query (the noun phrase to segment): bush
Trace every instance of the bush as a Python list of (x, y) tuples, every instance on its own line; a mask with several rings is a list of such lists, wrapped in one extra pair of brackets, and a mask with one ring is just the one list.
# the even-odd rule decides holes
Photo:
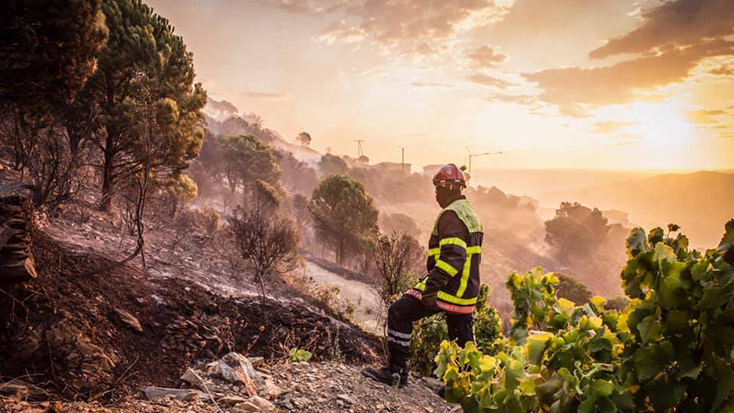
[[(418, 322), (414, 329), (411, 340), (411, 366), (425, 376), (429, 376), (436, 367), (434, 359), (440, 348), (441, 342), (448, 339), (448, 329), (445, 318), (445, 314), (441, 312), (433, 316), (425, 318)], [(493, 354), (503, 348), (502, 342), (504, 338), (501, 331), (501, 321), (495, 309), (491, 307), (487, 301), (490, 290), (489, 285), (482, 285), (478, 299), (478, 303), (474, 314), (475, 318), (474, 330), (475, 338), (478, 347), (488, 354)]]
[(557, 296), (560, 298), (565, 298), (573, 302), (578, 305), (586, 304), (592, 296), (592, 294), (585, 284), (573, 277), (561, 274), (558, 274), (559, 283), (557, 286)]
[(647, 234), (639, 228), (632, 231), (627, 241), (628, 261), (621, 274), (630, 305), (621, 311), (606, 308), (606, 299), (592, 296), (590, 303), (578, 306), (566, 299), (556, 297), (557, 276), (536, 269), (526, 274), (512, 274), (507, 282), (514, 304), (512, 337), (502, 351), (493, 356), (484, 354), (471, 342), (463, 350), (445, 341), (441, 345), (435, 374), (447, 383), (447, 400), (460, 402), (465, 412), (511, 412), (534, 411), (581, 412), (712, 412), (725, 412), (734, 410), (734, 295), (734, 219), (726, 223), (726, 232), (717, 249), (709, 249), (705, 254), (688, 250), (688, 239), (683, 235), (671, 236), (679, 227), (671, 225), (667, 234), (658, 227)]

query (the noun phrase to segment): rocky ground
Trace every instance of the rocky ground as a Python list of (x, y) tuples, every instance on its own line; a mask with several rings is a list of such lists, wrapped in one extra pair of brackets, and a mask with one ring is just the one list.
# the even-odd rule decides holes
[[(447, 404), (433, 392), (438, 384), (435, 380), (413, 377), (407, 387), (400, 389), (372, 381), (362, 376), (358, 367), (332, 362), (299, 363), (281, 363), (271, 369), (260, 364), (255, 371), (262, 383), (259, 391), (250, 395), (242, 382), (230, 383), (223, 376), (193, 369), (182, 377), (194, 383), (183, 381), (184, 389), (144, 387), (140, 398), (128, 396), (113, 403), (23, 400), (18, 397), (0, 397), (0, 410), (10, 412), (37, 413), (48, 412), (68, 412), (111, 413), (135, 411), (141, 413), (157, 412), (164, 413), (214, 412), (241, 413), (255, 412), (358, 413), (388, 413), (392, 412), (419, 413), (454, 413), (460, 411), (459, 406)], [(9, 393), (0, 388), (0, 394)]]
[[(72, 214), (50, 221), (40, 216), (30, 249), (36, 265), (37, 279), (0, 290), (0, 412), (268, 412), (449, 412), (452, 408), (432, 393), (427, 381), (415, 378), (410, 386), (400, 390), (372, 382), (358, 374), (364, 364), (379, 364), (385, 355), (380, 339), (359, 329), (349, 321), (282, 282), (274, 283), (265, 301), (258, 300), (247, 281), (228, 278), (226, 260), (217, 255), (212, 239), (198, 229), (174, 248), (167, 243), (165, 230), (152, 233), (148, 268), (143, 268), (138, 261), (120, 267), (113, 264), (125, 255), (126, 248), (114, 237), (115, 219), (91, 212), (85, 219)], [(290, 348), (306, 349), (313, 354), (312, 362), (291, 364), (287, 361)], [(252, 373), (249, 384), (231, 371)]]

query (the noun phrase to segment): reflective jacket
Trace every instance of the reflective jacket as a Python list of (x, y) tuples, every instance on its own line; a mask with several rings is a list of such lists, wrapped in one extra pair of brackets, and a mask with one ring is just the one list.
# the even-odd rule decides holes
[(422, 278), (418, 284), (406, 293), (421, 299), (423, 290), (438, 291), (437, 296), (438, 307), (447, 312), (463, 314), (471, 314), (476, 304), (480, 286), (480, 277), (481, 249), (484, 231), (481, 223), (471, 204), (462, 196), (452, 202), (440, 212), (429, 241), (429, 254), (427, 262), (428, 274)]

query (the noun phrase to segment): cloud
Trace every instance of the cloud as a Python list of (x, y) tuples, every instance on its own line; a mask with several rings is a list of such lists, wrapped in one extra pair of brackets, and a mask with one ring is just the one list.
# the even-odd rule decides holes
[(419, 82), (415, 82), (411, 84), (411, 85), (417, 88), (455, 88), (455, 85), (451, 84), (441, 83), (430, 83), (432, 82), (425, 83)]
[(592, 51), (589, 56), (596, 59), (605, 58), (613, 55), (629, 53), (635, 54), (648, 52), (673, 46), (689, 46), (699, 44), (707, 40), (721, 38), (734, 34), (734, 5), (731, 0), (674, 0), (665, 2), (658, 6), (643, 11), (641, 15), (642, 23), (638, 28), (624, 35), (613, 38), (604, 45)]
[(476, 67), (484, 68), (489, 67), (495, 67), (507, 60), (508, 56), (491, 46), (486, 45), (476, 49), (469, 53), (467, 53), (467, 57), (471, 60)]
[(257, 98), (269, 100), (279, 100), (290, 99), (292, 96), (286, 93), (272, 92), (249, 91), (241, 93), (242, 96), (253, 98)]
[(618, 132), (629, 127), (637, 124), (637, 122), (611, 121), (601, 121), (599, 122), (595, 122), (592, 131), (593, 133), (604, 134), (614, 134)]
[(585, 108), (628, 103), (642, 97), (641, 92), (648, 92), (652, 89), (683, 81), (701, 60), (709, 57), (734, 55), (734, 42), (719, 39), (688, 47), (671, 50), (657, 55), (649, 55), (621, 62), (611, 66), (595, 68), (586, 68), (574, 67), (543, 70), (539, 72), (522, 74), (526, 79), (539, 85), (544, 91), (540, 96), (542, 100), (548, 103), (558, 105), (561, 111), (568, 114), (577, 113), (583, 114)]
[(467, 77), (467, 79), (474, 83), (499, 88), (506, 88), (512, 85), (510, 83), (501, 79), (482, 73), (476, 73)]
[(694, 123), (702, 125), (709, 125), (717, 124), (718, 121), (711, 118), (726, 115), (727, 112), (723, 110), (719, 110), (699, 109), (699, 110), (688, 111), (688, 120)]
[[(426, 55), (448, 50), (445, 43), (474, 28), (485, 26), (502, 19), (508, 10), (507, 4), (509, 0), (368, 0), (364, 1), (353, 1), (347, 6), (338, 6), (344, 13), (345, 18), (337, 24), (331, 24), (321, 34), (320, 39), (330, 41), (361, 38), (369, 40), (384, 50), (401, 54), (418, 55)], [(336, 3), (332, 0), (325, 3)]]
[(262, 0), (261, 4), (265, 6), (274, 8), (293, 13), (302, 14), (323, 14), (335, 12), (349, 5), (349, 2), (344, 0)]
[(536, 105), (540, 103), (538, 97), (534, 95), (519, 95), (497, 94), (497, 95), (488, 96), (487, 100), (491, 102), (506, 103), (525, 105)]
[(730, 65), (723, 65), (719, 67), (711, 70), (708, 73), (721, 76), (734, 76), (734, 66)]
[(367, 38), (368, 36), (361, 28), (349, 25), (345, 20), (341, 20), (332, 23), (323, 30), (318, 38), (321, 41), (327, 44), (332, 44), (336, 42), (351, 43), (357, 43)]

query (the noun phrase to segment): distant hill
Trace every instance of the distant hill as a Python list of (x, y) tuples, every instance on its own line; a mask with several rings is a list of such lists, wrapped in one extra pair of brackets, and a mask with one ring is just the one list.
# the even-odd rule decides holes
[(290, 153), (298, 160), (312, 164), (318, 163), (322, 154), (310, 148), (289, 142), (278, 132), (263, 126), (263, 120), (260, 116), (251, 113), (239, 114), (239, 109), (229, 102), (210, 99), (204, 109), (204, 117), (208, 128), (216, 135), (229, 135), (240, 134), (251, 135), (267, 143), (271, 146)]
[(629, 219), (633, 224), (641, 226), (647, 230), (656, 226), (664, 227), (669, 223), (675, 223), (682, 226), (684, 233), (688, 235), (694, 246), (708, 248), (716, 246), (723, 234), (725, 221), (734, 218), (734, 174), (728, 173), (703, 171), (683, 174), (668, 173), (647, 178), (609, 184), (590, 186), (583, 188), (549, 192), (539, 196), (541, 203), (547, 206), (556, 205), (563, 201), (576, 201), (590, 207), (597, 207), (601, 209), (616, 209), (629, 213)]
[(506, 192), (519, 195), (525, 194), (535, 197), (543, 193), (554, 191), (564, 191), (583, 188), (591, 186), (605, 185), (632, 180), (641, 179), (657, 175), (665, 171), (631, 170), (605, 170), (583, 169), (475, 169), (472, 174), (471, 185), (482, 185), (488, 187), (496, 186)]

